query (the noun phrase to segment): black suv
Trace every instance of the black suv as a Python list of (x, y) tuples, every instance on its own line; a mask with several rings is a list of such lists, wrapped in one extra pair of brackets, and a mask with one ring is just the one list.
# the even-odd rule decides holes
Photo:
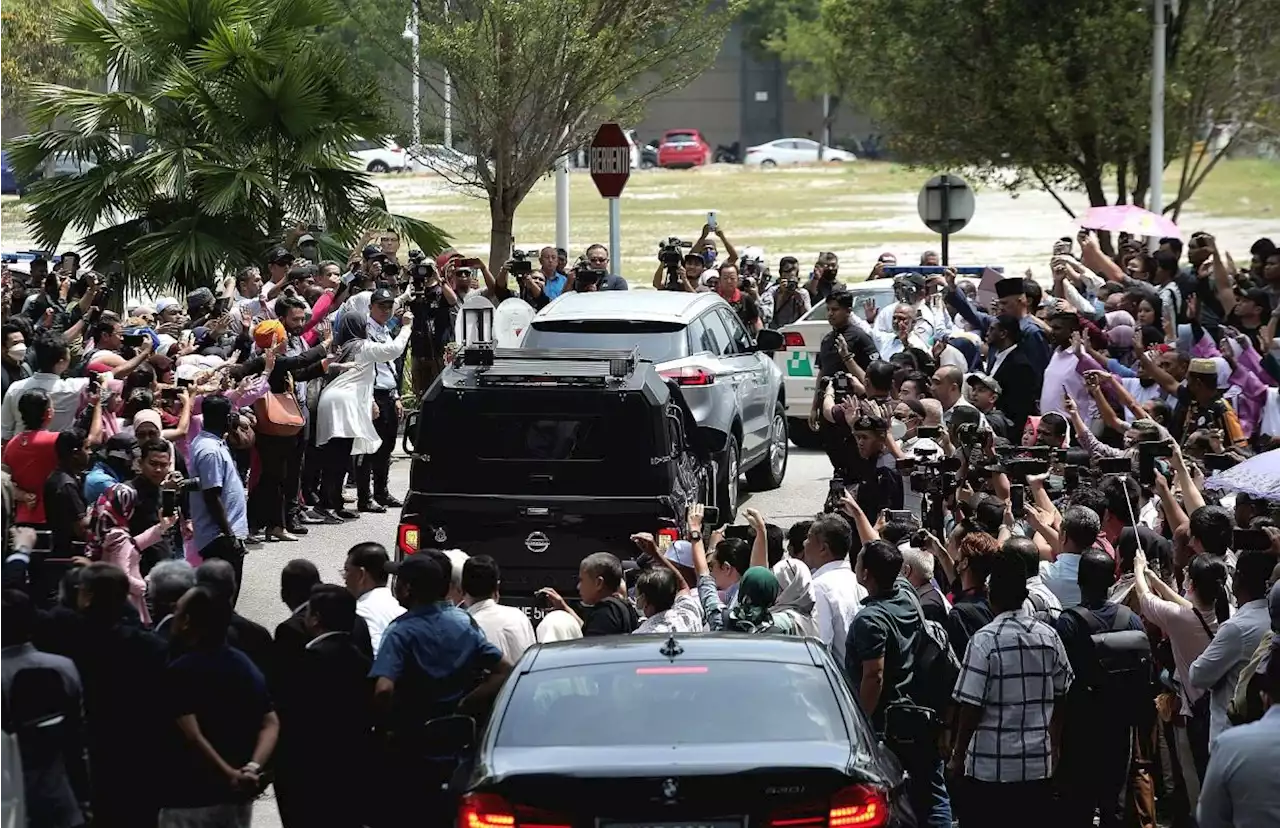
[(406, 424), (404, 447), (412, 459), (409, 494), (402, 512), (397, 542), (398, 558), (424, 548), (461, 548), (470, 555), (490, 554), (501, 566), (503, 603), (524, 607), (535, 620), (543, 614), (534, 606), (533, 593), (547, 585), (566, 596), (576, 595), (579, 561), (593, 552), (608, 551), (627, 561), (638, 552), (628, 536), (641, 530), (676, 540), (684, 525), (688, 507), (714, 491), (714, 467), (678, 386), (639, 358), (638, 351), (503, 349), (473, 346), (462, 352), (423, 396), (418, 414)]

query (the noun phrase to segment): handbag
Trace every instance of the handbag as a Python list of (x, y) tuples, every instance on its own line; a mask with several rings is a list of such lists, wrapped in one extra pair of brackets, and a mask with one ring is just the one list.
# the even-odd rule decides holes
[(294, 383), (291, 375), (286, 374), (286, 392), (269, 393), (254, 403), (254, 409), (258, 419), (257, 430), (260, 434), (271, 436), (286, 437), (297, 436), (305, 422), (300, 410), (297, 398), (294, 392)]

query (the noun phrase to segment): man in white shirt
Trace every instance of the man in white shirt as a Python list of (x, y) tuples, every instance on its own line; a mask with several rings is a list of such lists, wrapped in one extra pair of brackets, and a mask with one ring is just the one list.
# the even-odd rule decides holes
[(895, 278), (895, 294), (899, 300), (899, 305), (880, 310), (875, 320), (875, 330), (896, 336), (900, 324), (894, 316), (899, 313), (898, 308), (904, 308), (912, 334), (926, 345), (926, 350), (942, 335), (950, 333), (953, 326), (944, 306), (935, 307), (926, 300), (927, 290), (925, 277), (917, 273), (906, 273)]
[[(35, 373), (30, 377), (10, 383), (0, 406), (0, 436), (5, 442), (24, 430), (18, 410), (18, 402), (26, 390), (43, 390), (48, 394), (53, 417), (44, 429), (56, 432), (65, 431), (74, 427), (82, 396), (91, 381), (88, 377), (61, 378), (70, 366), (70, 352), (61, 334), (45, 334), (35, 338), (30, 346), (35, 354)], [(122, 377), (151, 355), (151, 339), (145, 338), (135, 357), (112, 371)], [(98, 379), (101, 383), (111, 379), (112, 374), (103, 373)]]
[(858, 582), (849, 560), (854, 535), (848, 522), (838, 514), (821, 514), (813, 520), (803, 546), (803, 560), (813, 574), (812, 589), (815, 601), (813, 616), (818, 626), (818, 636), (830, 649), (838, 665), (844, 666), (846, 639), (854, 617), (861, 608), (867, 592)]
[(530, 620), (522, 610), (499, 604), (500, 570), (495, 561), (488, 555), (479, 555), (468, 559), (462, 569), (462, 588), (466, 596), (467, 604), (466, 610), (478, 624), (488, 640), (499, 648), (508, 661), (515, 664), (527, 649), (535, 643), (535, 636)]
[(373, 651), (376, 656), (385, 630), (389, 624), (405, 612), (387, 585), (389, 556), (382, 545), (370, 542), (355, 545), (349, 551), (343, 568), (344, 584), (357, 600), (356, 613), (364, 619), (368, 627)]

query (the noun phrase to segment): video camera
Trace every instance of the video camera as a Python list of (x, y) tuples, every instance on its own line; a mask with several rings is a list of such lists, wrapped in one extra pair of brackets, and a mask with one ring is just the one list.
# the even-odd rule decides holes
[(511, 259), (506, 264), (507, 272), (514, 276), (519, 280), (531, 274), (533, 269), (533, 265), (529, 258), (529, 252), (517, 249), (513, 251)]
[(432, 278), (435, 274), (435, 269), (432, 263), (425, 261), (420, 261), (413, 264), (409, 271), (413, 294), (416, 298), (425, 288), (425, 283), (427, 279)]
[(598, 285), (600, 281), (607, 276), (607, 269), (593, 267), (584, 255), (578, 259), (574, 267), (574, 292), (582, 292), (587, 288)]
[(659, 260), (666, 270), (667, 276), (667, 289), (675, 289), (679, 287), (679, 276), (678, 271), (683, 261), (684, 254), (681, 249), (692, 249), (692, 243), (682, 241), (674, 236), (658, 242), (658, 256)]
[(853, 393), (853, 381), (851, 375), (847, 372), (841, 371), (836, 373), (829, 378), (824, 378), (824, 383), (829, 384), (833, 388), (834, 394), (834, 400), (836, 404), (840, 404), (849, 398)]

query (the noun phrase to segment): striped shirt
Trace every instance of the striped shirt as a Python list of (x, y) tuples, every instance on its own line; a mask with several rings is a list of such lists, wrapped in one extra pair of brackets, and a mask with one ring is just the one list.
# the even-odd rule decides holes
[(953, 697), (956, 702), (981, 707), (981, 714), (965, 759), (965, 775), (980, 781), (1005, 783), (1049, 779), (1053, 774), (1049, 725), (1056, 700), (1064, 697), (1074, 678), (1065, 649), (1055, 630), (1021, 610), (1001, 613), (972, 636), (966, 649)]

